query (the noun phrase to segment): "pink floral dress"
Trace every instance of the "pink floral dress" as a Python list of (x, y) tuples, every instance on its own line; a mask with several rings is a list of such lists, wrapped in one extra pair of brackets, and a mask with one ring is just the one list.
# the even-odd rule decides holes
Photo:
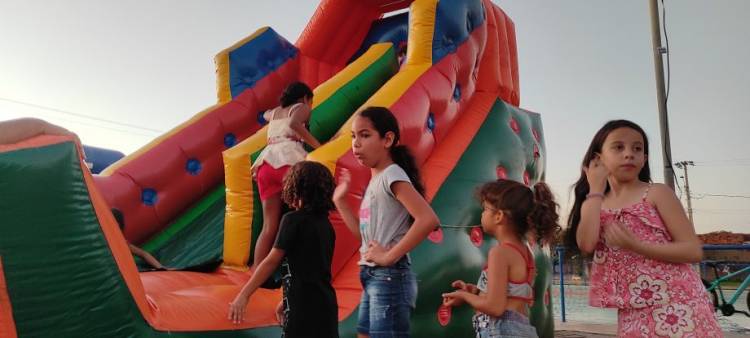
[(698, 274), (687, 263), (670, 263), (651, 259), (630, 251), (609, 247), (604, 243), (603, 236), (604, 229), (614, 223), (619, 223), (626, 227), (641, 241), (654, 244), (671, 242), (672, 238), (664, 224), (656, 208), (646, 200), (647, 189), (641, 201), (633, 205), (619, 209), (602, 209), (600, 217), (601, 222), (600, 237), (593, 258), (589, 304), (595, 307), (618, 308), (618, 337), (723, 337), (714, 315), (712, 306)]

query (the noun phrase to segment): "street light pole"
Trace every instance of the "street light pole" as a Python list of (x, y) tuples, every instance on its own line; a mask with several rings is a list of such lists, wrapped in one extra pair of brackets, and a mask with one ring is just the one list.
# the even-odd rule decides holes
[(664, 72), (662, 54), (667, 52), (665, 48), (661, 46), (661, 34), (660, 23), (657, 0), (649, 0), (651, 21), (652, 41), (654, 57), (654, 66), (655, 72), (659, 118), (664, 169), (664, 183), (674, 190), (674, 170), (671, 163), (671, 148), (669, 131), (665, 89)]

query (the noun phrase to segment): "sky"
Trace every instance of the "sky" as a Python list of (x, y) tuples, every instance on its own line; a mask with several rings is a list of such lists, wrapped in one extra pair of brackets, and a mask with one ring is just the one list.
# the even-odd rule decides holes
[[(269, 26), (294, 43), (318, 5), (315, 1), (143, 0), (122, 1), (92, 0), (45, 1), (37, 0), (0, 0), (0, 120), (22, 117), (38, 117), (63, 126), (79, 134), (84, 143), (130, 153), (216, 102), (214, 55), (263, 26)], [(496, 2), (515, 22), (518, 47), (521, 89), (521, 107), (542, 114), (547, 152), (547, 180), (560, 202), (563, 215), (569, 210), (570, 185), (578, 178), (580, 162), (594, 132), (610, 119), (629, 118), (644, 127), (651, 141), (650, 160), (654, 181), (663, 182), (663, 166), (657, 106), (648, 1), (576, 1), (509, 0)], [(668, 103), (673, 161), (695, 161), (688, 171), (697, 233), (722, 230), (750, 233), (750, 149), (746, 130), (750, 124), (750, 66), (750, 46), (745, 42), (750, 33), (750, 23), (743, 18), (750, 10), (750, 2), (743, 0), (700, 1), (696, 0), (665, 1), (670, 57), (670, 86)], [(684, 186), (677, 192), (685, 202)]]

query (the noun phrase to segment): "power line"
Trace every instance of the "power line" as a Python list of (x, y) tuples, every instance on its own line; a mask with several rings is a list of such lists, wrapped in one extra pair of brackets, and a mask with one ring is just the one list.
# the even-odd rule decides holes
[(750, 210), (746, 209), (694, 209), (694, 212), (701, 213), (711, 214), (734, 215), (743, 215), (750, 214)]
[(701, 194), (695, 194), (700, 197), (695, 197), (695, 199), (701, 199), (705, 197), (716, 197), (733, 198), (737, 198), (750, 199), (750, 196), (743, 195), (739, 195), (719, 194), (714, 194), (705, 193)]
[[(44, 110), (77, 117), (121, 126), (137, 129), (143, 130), (159, 134), (163, 133), (163, 131), (155, 129), (117, 121), (105, 119), (63, 110), (51, 107), (44, 106), (28, 102), (11, 99), (3, 97), (0, 97), (0, 100), (17, 104), (31, 107)], [(121, 130), (100, 126), (103, 128), (111, 129), (121, 131)]]
[(693, 162), (703, 164), (707, 163), (724, 162), (746, 161), (750, 161), (750, 158), (731, 158), (729, 159), (718, 159), (710, 160), (695, 161)]

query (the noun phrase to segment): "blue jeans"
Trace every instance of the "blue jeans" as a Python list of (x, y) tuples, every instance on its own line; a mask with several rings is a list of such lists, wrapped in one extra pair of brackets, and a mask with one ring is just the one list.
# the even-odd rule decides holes
[(363, 288), (362, 298), (359, 307), (359, 313), (357, 329), (358, 333), (368, 335), (373, 338), (386, 337), (410, 337), (410, 317), (416, 305), (417, 285), (415, 274), (410, 270), (407, 259), (402, 259), (394, 265), (389, 267), (375, 267), (361, 266), (360, 277)]

